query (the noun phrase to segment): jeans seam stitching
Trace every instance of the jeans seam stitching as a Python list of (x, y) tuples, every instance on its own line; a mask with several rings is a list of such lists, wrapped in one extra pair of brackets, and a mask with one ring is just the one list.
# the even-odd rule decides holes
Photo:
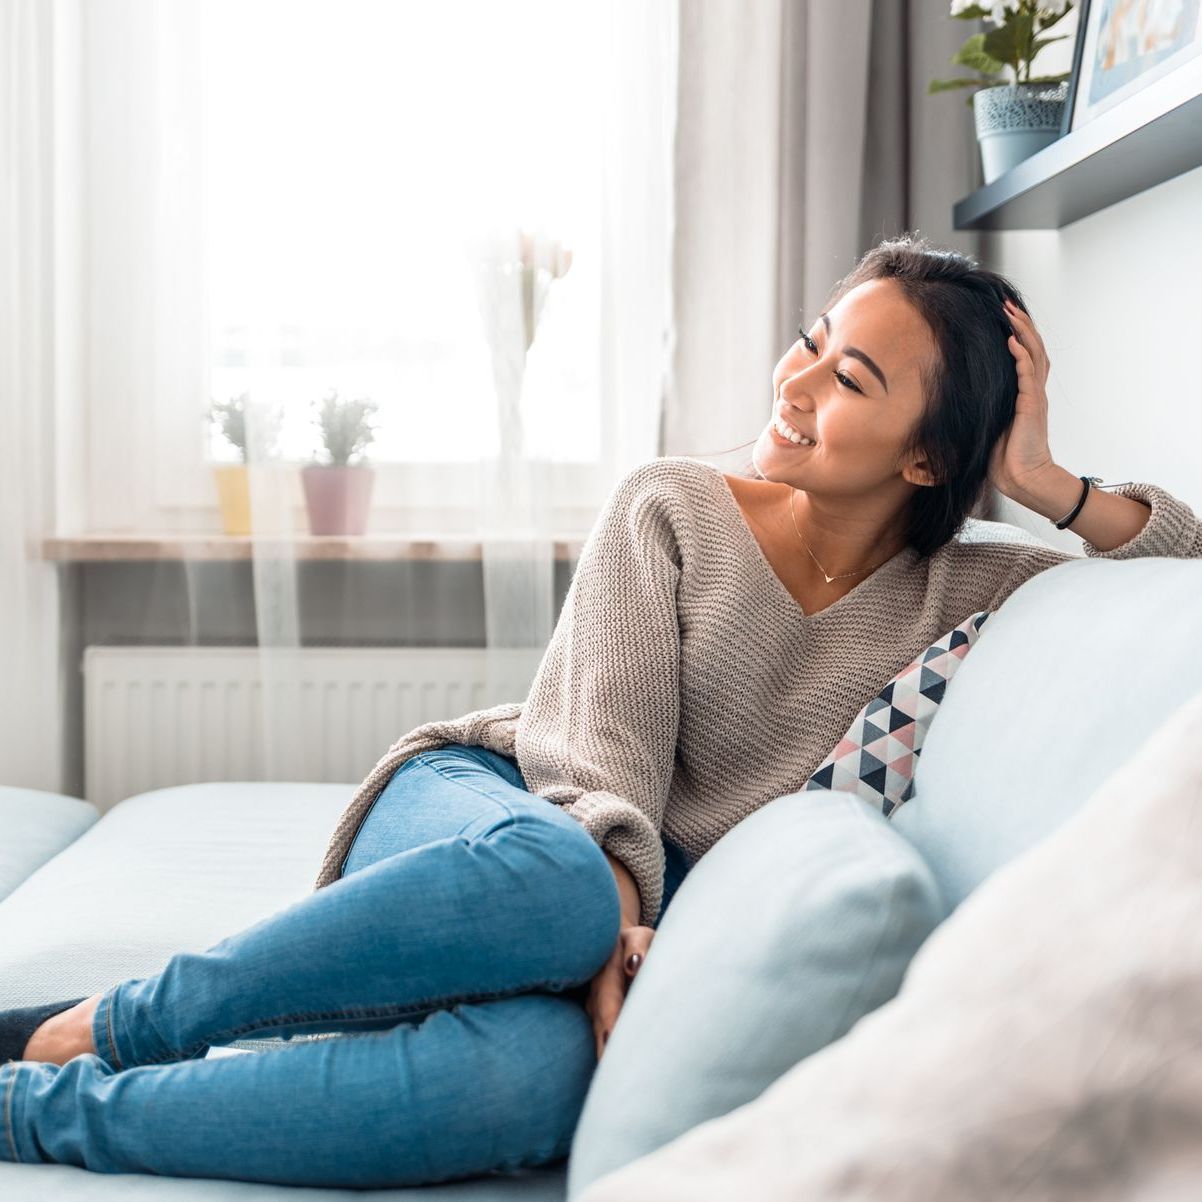
[(118, 1071), (122, 1071), (124, 1067), (116, 1048), (112, 1025), (112, 997), (105, 999), (106, 1008), (105, 1013), (105, 1031), (110, 1055), (113, 1062), (113, 1067)]
[[(467, 744), (457, 743), (446, 746), (461, 749), (467, 752), (466, 758), (482, 766), (494, 776), (523, 791), (529, 792), (525, 779), (514, 757), (508, 756), (498, 752), (494, 752), (477, 744)], [(502, 770), (494, 766), (490, 763), (482, 764), (480, 759), (472, 752), (478, 752), (482, 755), (494, 754), (499, 756), (513, 770), (514, 774), (518, 776), (520, 783), (516, 785), (509, 781)], [(447, 747), (443, 747), (432, 750), (447, 750)], [(426, 752), (416, 753), (423, 758)], [(424, 757), (421, 762), (426, 762)]]
[(15, 1136), (12, 1121), (12, 1100), (14, 1095), (17, 1072), (15, 1066), (11, 1072), (8, 1086), (5, 1091), (4, 1108), (5, 1131), (7, 1140), (13, 1159), (13, 1163), (22, 1163), (15, 1141)]
[[(468, 781), (450, 775), (444, 772), (434, 764), (422, 759), (418, 765), (438, 774), (443, 779), (460, 785), (496, 804), (502, 808), (508, 817), (508, 823), (516, 823), (519, 819), (519, 815), (515, 814), (505, 802), (484, 791)], [(497, 774), (493, 774), (504, 783), (510, 784)]]
[[(245, 1033), (280, 1023), (341, 1018), (397, 1018), (403, 1021), (406, 1013), (427, 1010), (431, 1008), (444, 1009), (460, 1004), (469, 1004), (512, 997), (556, 986), (563, 988), (588, 983), (566, 978), (547, 981), (513, 990), (491, 991), (484, 993), (430, 998), (404, 1007), (399, 1014), (376, 1008), (356, 1008), (314, 1012), (294, 1012), (268, 1020), (262, 1020), (213, 1033), (207, 1040), (195, 1045), (193, 1051), (184, 1054), (183, 1058), (187, 1058), (200, 1048), (224, 1040), (234, 1039)], [(144, 1063), (162, 1063), (179, 1057), (169, 1053)]]
[[(466, 782), (442, 772), (426, 761), (424, 752), (417, 752), (396, 767), (368, 806), (366, 811), (359, 820), (348, 847), (341, 860), (339, 867), (339, 877), (345, 875), (345, 869), (364, 826), (375, 807), (383, 795), (393, 783), (394, 778), (411, 765), (426, 768), (437, 773), (442, 779), (461, 784)], [(469, 784), (466, 786), (476, 793), (501, 806), (508, 816), (508, 821), (501, 825), (508, 825), (516, 822), (518, 817), (504, 802)], [(528, 792), (524, 776), (516, 769), (522, 782), (521, 786), (512, 785), (499, 771), (492, 770), (494, 775), (505, 783)], [(462, 834), (462, 830), (456, 833), (456, 837)], [(474, 757), (470, 757), (474, 762), (479, 763)], [(471, 825), (472, 819), (466, 825)]]

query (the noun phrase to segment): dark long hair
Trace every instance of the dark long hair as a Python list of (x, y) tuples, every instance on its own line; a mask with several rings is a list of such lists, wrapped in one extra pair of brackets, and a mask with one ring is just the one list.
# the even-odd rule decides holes
[[(994, 445), (1014, 419), (1018, 383), (1016, 365), (1006, 340), (1012, 331), (1002, 303), (1008, 297), (1025, 312), (1028, 308), (1017, 288), (1009, 280), (960, 252), (934, 246), (924, 237), (908, 234), (882, 241), (863, 255), (850, 273), (835, 285), (823, 309), (830, 310), (848, 291), (869, 280), (893, 278), (932, 331), (939, 353), (934, 368), (923, 371), (924, 408), (902, 452), (903, 457), (917, 451), (927, 459), (937, 484), (919, 487), (912, 498), (906, 524), (906, 541), (925, 559), (958, 533), (966, 518), (989, 514), (988, 465)], [(741, 474), (750, 478), (762, 478), (750, 460)], [(758, 438), (727, 451), (754, 445)]]

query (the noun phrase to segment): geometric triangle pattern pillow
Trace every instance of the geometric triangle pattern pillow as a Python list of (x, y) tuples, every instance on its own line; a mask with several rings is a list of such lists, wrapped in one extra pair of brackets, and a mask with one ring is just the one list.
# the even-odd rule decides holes
[(840, 790), (856, 793), (888, 818), (913, 795), (913, 774), (926, 734), (955, 671), (974, 644), (990, 610), (975, 613), (932, 644), (885, 685), (860, 711), (847, 732), (802, 788)]

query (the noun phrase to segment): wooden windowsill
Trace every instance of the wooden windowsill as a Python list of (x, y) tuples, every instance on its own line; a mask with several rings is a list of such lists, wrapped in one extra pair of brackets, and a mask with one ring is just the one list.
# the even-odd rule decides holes
[[(259, 544), (258, 555), (271, 554), (273, 544), (279, 547), (279, 558), (309, 561), (380, 561), (415, 560), (458, 562), (482, 560), (481, 541), (464, 536), (384, 534), (314, 536), (309, 534), (244, 536), (213, 533), (160, 534), (94, 533), (85, 535), (49, 537), (43, 540), (43, 559), (54, 562), (225, 561), (251, 560), (254, 542)], [(551, 544), (555, 561), (575, 561), (582, 551), (583, 538), (555, 538)]]

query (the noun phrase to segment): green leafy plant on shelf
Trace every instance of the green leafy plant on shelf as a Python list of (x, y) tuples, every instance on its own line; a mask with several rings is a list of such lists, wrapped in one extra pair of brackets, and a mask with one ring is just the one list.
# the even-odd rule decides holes
[[(980, 72), (976, 78), (961, 78), (930, 81), (927, 95), (968, 86), (976, 90), (1008, 83), (1041, 84), (1059, 84), (1070, 77), (1071, 72), (1054, 75), (1037, 76), (1031, 74), (1033, 61), (1043, 47), (1073, 35), (1042, 36), (1072, 9), (1072, 0), (1009, 0), (989, 5), (952, 0), (950, 15), (961, 20), (990, 20), (997, 28), (971, 35), (950, 61)], [(965, 103), (972, 107), (971, 94)]]

